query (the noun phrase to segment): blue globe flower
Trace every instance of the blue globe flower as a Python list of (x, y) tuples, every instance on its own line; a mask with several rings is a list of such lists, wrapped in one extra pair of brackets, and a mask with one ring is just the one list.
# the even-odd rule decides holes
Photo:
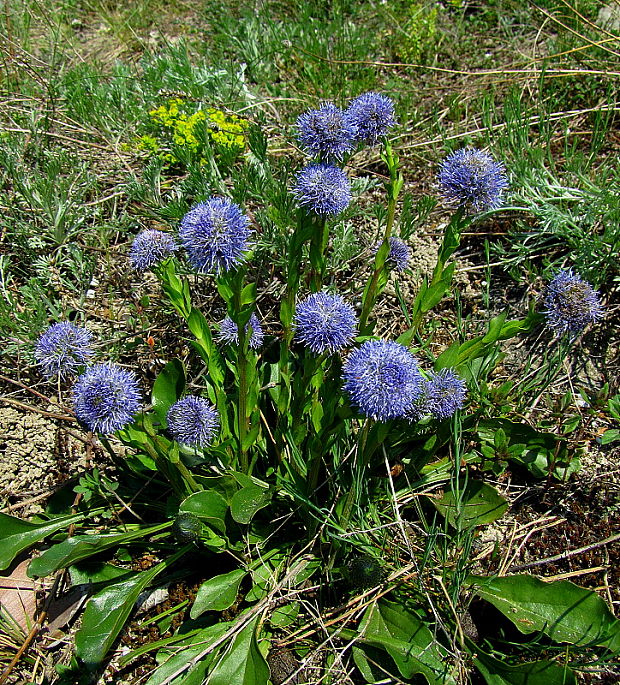
[(451, 369), (446, 368), (432, 374), (429, 379), (424, 382), (422, 397), (413, 409), (413, 418), (418, 418), (429, 414), (438, 419), (445, 419), (453, 416), (457, 410), (462, 408), (467, 394), (467, 388), (464, 380)]
[(40, 366), (42, 374), (47, 378), (59, 377), (64, 378), (75, 375), (79, 368), (86, 365), (90, 360), (93, 354), (91, 346), (92, 340), (92, 334), (87, 330), (68, 322), (52, 324), (40, 337), (34, 352), (35, 359)]
[(346, 110), (346, 115), (357, 130), (356, 140), (374, 146), (396, 122), (394, 116), (394, 104), (390, 98), (374, 92), (369, 92), (355, 98)]
[(344, 171), (337, 167), (325, 164), (312, 164), (307, 166), (298, 173), (297, 180), (293, 193), (299, 205), (320, 216), (337, 215), (346, 209), (351, 201), (351, 188), (349, 180)]
[(311, 110), (301, 115), (296, 123), (300, 145), (312, 156), (318, 157), (323, 161), (341, 161), (343, 156), (355, 147), (357, 130), (354, 124), (346, 114), (332, 103), (327, 102), (317, 109)]
[(173, 237), (169, 234), (155, 229), (146, 229), (137, 235), (132, 244), (130, 255), (130, 262), (133, 269), (139, 271), (145, 271), (155, 266), (174, 253), (177, 247)]
[(344, 364), (343, 371), (344, 389), (353, 405), (359, 408), (362, 414), (380, 421), (384, 421), (406, 416), (423, 392), (423, 378), (419, 370), (417, 360), (406, 347), (392, 341), (368, 340), (352, 353)]
[(168, 429), (176, 441), (184, 445), (190, 446), (205, 447), (211, 444), (219, 429), (219, 416), (216, 409), (205, 398), (189, 395), (178, 401), (170, 407), (167, 416)]
[[(407, 269), (411, 256), (411, 248), (403, 241), (397, 237), (390, 237), (389, 242), (389, 252), (386, 261), (394, 267), (397, 271), (401, 272)], [(377, 253), (382, 244), (382, 241), (375, 245), (374, 250), (374, 254)]]
[(113, 433), (125, 427), (133, 421), (141, 406), (141, 398), (138, 383), (134, 373), (123, 369), (111, 363), (104, 363), (91, 366), (78, 379), (73, 391), (73, 403), (76, 417), (92, 431), (105, 435)]
[(227, 198), (213, 197), (205, 202), (197, 204), (182, 219), (179, 235), (182, 244), (187, 252), (189, 261), (192, 267), (202, 273), (217, 273), (226, 272), (234, 268), (244, 261), (246, 252), (249, 248), (248, 242), (252, 232), (249, 226), (249, 220), (239, 207)]
[(298, 303), (294, 320), (295, 338), (315, 354), (320, 354), (324, 352), (334, 353), (349, 345), (355, 337), (357, 330), (357, 318), (353, 308), (343, 300), (341, 296), (322, 292), (312, 294), (302, 301)]
[(496, 161), (486, 152), (472, 148), (464, 148), (448, 155), (441, 164), (438, 176), (438, 181), (445, 199), (449, 203), (473, 213), (483, 212), (501, 206), (503, 192), (509, 186), (504, 165)]
[[(220, 329), (219, 340), (226, 344), (238, 345), (239, 340), (238, 327), (228, 315), (220, 323)], [(254, 312), (250, 317), (249, 321), (245, 328), (246, 334), (251, 327), (251, 333), (249, 343), (249, 347), (253, 349), (257, 349), (262, 345), (264, 336), (260, 322)]]
[(586, 281), (569, 269), (560, 271), (548, 285), (544, 301), (547, 324), (558, 336), (567, 333), (578, 333), (588, 324), (594, 322), (603, 316), (603, 310), (599, 297), (599, 293)]

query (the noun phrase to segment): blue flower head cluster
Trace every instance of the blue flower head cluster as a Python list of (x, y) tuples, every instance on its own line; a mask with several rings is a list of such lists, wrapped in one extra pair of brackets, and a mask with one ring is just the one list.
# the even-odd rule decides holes
[(181, 444), (188, 446), (201, 447), (207, 447), (212, 443), (219, 429), (219, 416), (216, 409), (206, 399), (192, 395), (188, 395), (171, 406), (167, 414), (167, 420), (168, 428), (174, 439)]
[[(411, 257), (411, 249), (402, 239), (393, 236), (389, 238), (389, 252), (386, 261), (394, 267), (397, 271), (401, 272), (406, 270), (409, 264)], [(382, 245), (381, 241), (374, 246), (374, 254), (376, 254)]]
[(325, 352), (334, 353), (349, 345), (355, 337), (357, 330), (357, 318), (353, 309), (341, 296), (321, 292), (312, 294), (302, 301), (298, 303), (294, 320), (295, 332), (295, 338), (315, 354), (321, 354)]
[(347, 208), (351, 200), (351, 188), (349, 180), (344, 171), (337, 167), (327, 164), (310, 164), (300, 171), (297, 176), (297, 183), (292, 191), (299, 205), (320, 216), (337, 215)]
[(565, 333), (577, 334), (588, 324), (594, 322), (603, 316), (603, 310), (599, 297), (599, 293), (586, 281), (569, 269), (560, 271), (548, 285), (544, 301), (547, 324), (559, 336)]
[(441, 164), (438, 176), (438, 181), (445, 199), (448, 203), (472, 213), (477, 213), (490, 210), (501, 206), (503, 192), (509, 186), (504, 165), (496, 161), (486, 152), (472, 148), (464, 148), (452, 153), (445, 158)]
[(130, 263), (133, 269), (139, 271), (145, 271), (155, 266), (174, 253), (177, 247), (173, 237), (169, 234), (155, 229), (146, 229), (137, 235), (132, 244), (130, 255)]
[(231, 270), (244, 261), (246, 252), (249, 248), (249, 239), (252, 233), (247, 216), (241, 211), (240, 207), (227, 198), (214, 197), (193, 207), (182, 219), (179, 234), (181, 242), (187, 253), (191, 266), (199, 272), (220, 274)]
[(79, 377), (73, 391), (73, 403), (76, 417), (92, 431), (105, 435), (116, 432), (131, 423), (141, 407), (141, 399), (139, 387), (135, 374), (111, 363), (101, 363), (89, 367), (84, 374)]
[(322, 161), (341, 161), (345, 154), (353, 150), (356, 144), (357, 129), (348, 115), (329, 101), (317, 109), (311, 110), (301, 115), (298, 119), (296, 124), (300, 143), (310, 156), (317, 157)]
[(376, 145), (379, 141), (396, 122), (394, 115), (394, 103), (389, 97), (373, 92), (369, 92), (355, 98), (350, 104), (346, 111), (346, 115), (357, 131), (356, 140), (369, 145)]
[(352, 353), (344, 364), (343, 370), (344, 390), (348, 395), (352, 404), (358, 408), (362, 414), (382, 422), (406, 416), (423, 394), (423, 378), (419, 370), (417, 360), (407, 348), (394, 341), (368, 340)]
[[(231, 345), (237, 345), (239, 341), (239, 333), (237, 324), (227, 315), (220, 323), (220, 331), (219, 338), (220, 342)], [(263, 342), (264, 334), (260, 322), (255, 314), (253, 313), (245, 327), (246, 334), (251, 328), (251, 333), (249, 341), (249, 347), (253, 349), (259, 349)]]
[(456, 411), (462, 408), (467, 394), (467, 388), (464, 380), (451, 369), (445, 368), (436, 373), (431, 374), (430, 378), (424, 381), (422, 396), (413, 408), (411, 417), (417, 419), (429, 414), (436, 419), (445, 419), (454, 415)]
[(36, 361), (40, 365), (43, 375), (47, 378), (59, 377), (63, 379), (76, 374), (79, 368), (88, 364), (93, 354), (92, 345), (92, 334), (87, 330), (67, 321), (51, 325), (40, 337), (36, 346), (34, 354)]

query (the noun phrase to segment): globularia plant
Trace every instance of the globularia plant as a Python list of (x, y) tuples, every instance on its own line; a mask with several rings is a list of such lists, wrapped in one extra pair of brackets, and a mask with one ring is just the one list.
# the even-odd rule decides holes
[[(376, 336), (375, 308), (389, 279), (407, 272), (411, 251), (398, 232), (397, 211), (403, 179), (388, 135), (395, 122), (393, 102), (384, 95), (367, 92), (343, 110), (329, 102), (298, 117), (298, 143), (308, 157), (290, 190), (294, 208), (288, 219), (287, 251), (268, 326), (261, 319), (257, 295), (270, 284), (253, 282), (252, 242), (259, 233), (244, 208), (220, 194), (200, 199), (181, 219), (177, 235), (149, 229), (137, 235), (130, 250), (130, 265), (137, 271), (153, 270), (179, 320), (179, 335), (188, 336), (200, 362), (170, 359), (154, 382), (148, 403), (143, 401), (135, 373), (106, 362), (91, 365), (90, 334), (69, 324), (57, 324), (43, 335), (34, 353), (46, 376), (80, 374), (72, 389), (76, 418), (101, 439), (114, 461), (129, 502), (110, 500), (100, 484), (81, 484), (91, 495), (66, 516), (29, 524), (4, 514), (0, 558), (6, 567), (20, 551), (54, 533), (54, 543), (30, 563), (31, 576), (45, 576), (65, 567), (94, 585), (75, 638), (76, 670), (96, 671), (109, 654), (141, 592), (172, 574), (202, 573), (202, 582), (183, 628), (159, 644), (158, 668), (147, 682), (267, 685), (277, 637), (297, 622), (306, 583), (346, 594), (381, 584), (382, 592), (330, 603), (330, 621), (308, 618), (303, 640), (322, 632), (331, 644), (343, 640), (352, 651), (354, 682), (423, 682), (456, 685), (463, 669), (475, 669), (489, 684), (525, 682), (565, 685), (576, 681), (562, 654), (507, 664), (492, 656), (493, 643), (475, 644), (461, 626), (474, 595), (491, 603), (521, 631), (609, 656), (620, 652), (620, 624), (597, 596), (565, 581), (545, 584), (526, 574), (497, 578), (471, 575), (469, 551), (477, 527), (499, 518), (508, 506), (496, 489), (480, 478), (489, 455), (470, 446), (488, 434), (495, 449), (527, 469), (529, 445), (508, 445), (508, 422), (495, 424), (478, 392), (499, 360), (498, 343), (536, 327), (543, 317), (533, 311), (523, 320), (507, 321), (505, 313), (490, 319), (485, 333), (455, 342), (433, 358), (425, 341), (424, 320), (452, 288), (453, 256), (465, 227), (500, 207), (508, 184), (505, 167), (485, 151), (468, 148), (451, 153), (440, 166), (437, 183), (452, 213), (432, 273), (421, 281), (395, 339), (386, 332)], [(346, 161), (362, 145), (380, 145), (387, 172), (385, 222), (377, 228), (381, 238), (360, 280), (340, 292), (340, 278), (326, 268), (333, 226), (353, 202)], [(597, 293), (571, 271), (559, 273), (549, 286), (545, 301), (547, 323), (555, 332), (576, 332), (602, 315)], [(142, 572), (85, 563), (93, 556), (103, 563), (118, 549), (142, 548), (150, 539), (158, 563)], [(218, 292), (226, 315), (214, 321), (193, 302), (191, 282)], [(563, 471), (559, 441), (546, 451), (536, 433), (537, 467), (552, 477)], [(121, 459), (106, 436), (114, 434), (128, 449)], [(290, 652), (313, 645), (291, 639)], [(99, 518), (105, 506), (113, 509), (108, 519)], [(419, 525), (404, 520), (418, 511)]]

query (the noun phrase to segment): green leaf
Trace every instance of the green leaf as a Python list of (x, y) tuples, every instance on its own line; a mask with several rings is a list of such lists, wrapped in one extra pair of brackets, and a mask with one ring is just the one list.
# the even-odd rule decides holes
[(432, 309), (435, 305), (439, 303), (449, 288), (452, 280), (453, 273), (455, 269), (455, 264), (451, 263), (443, 271), (439, 280), (435, 283), (427, 287), (423, 290), (421, 289), (419, 295), (419, 304), (416, 302), (421, 312), (426, 313)]
[(133, 608), (140, 593), (165, 569), (191, 548), (187, 546), (168, 559), (149, 570), (134, 574), (129, 578), (109, 585), (91, 597), (86, 606), (80, 627), (75, 636), (76, 654), (89, 669), (94, 669), (103, 660), (122, 629)]
[[(165, 682), (171, 682), (175, 685), (202, 685), (206, 678), (206, 673), (218, 652), (216, 648), (209, 654), (200, 656), (210, 644), (219, 639), (231, 626), (231, 622), (221, 622), (197, 632), (187, 639), (174, 641), (174, 647), (160, 651), (157, 655), (158, 660), (161, 664), (145, 684), (148, 685), (161, 685)], [(196, 663), (191, 664), (178, 676), (171, 681), (167, 680), (197, 657)]]
[(616, 441), (620, 440), (620, 430), (616, 429), (607, 429), (603, 434), (600, 439), (600, 445), (606, 445)]
[(448, 521), (453, 527), (461, 529), (490, 523), (500, 518), (508, 508), (508, 502), (499, 494), (495, 488), (481, 481), (469, 480), (466, 484), (462, 483), (460, 492), (446, 491), (440, 499), (431, 498), (432, 502), (437, 509)]
[(487, 333), (480, 339), (484, 343), (495, 343), (500, 337), (507, 314), (507, 312), (502, 312), (489, 321)]
[(475, 590), (478, 595), (492, 604), (513, 623), (524, 634), (540, 631), (555, 641), (579, 645), (595, 645), (607, 647), (615, 653), (620, 652), (620, 621), (615, 618), (603, 600), (594, 592), (582, 588), (568, 581), (544, 582), (530, 575), (525, 574), (496, 578), (469, 577), (470, 582), (476, 586)]
[(255, 617), (237, 636), (230, 649), (218, 663), (209, 676), (208, 681), (209, 685), (268, 685), (270, 670), (258, 647), (255, 634), (256, 624), (259, 617)]
[(94, 585), (100, 583), (107, 583), (111, 581), (127, 575), (132, 572), (127, 569), (123, 568), (107, 563), (93, 560), (77, 564), (70, 567), (69, 572), (72, 586), (83, 584), (89, 584)]
[(532, 662), (511, 666), (482, 652), (476, 647), (477, 656), (474, 660), (475, 665), (484, 677), (487, 685), (577, 685), (574, 673), (569, 669), (551, 662), (543, 661)]
[(242, 488), (236, 492), (232, 499), (231, 506), (231, 513), (233, 518), (237, 523), (248, 524), (257, 512), (268, 504), (271, 499), (271, 490), (252, 484)]
[(431, 685), (457, 685), (449, 672), (448, 665), (443, 663), (445, 651), (434, 638), (427, 625), (416, 616), (398, 604), (383, 600), (379, 600), (371, 605), (365, 613), (359, 628), (360, 639), (364, 643), (384, 649), (392, 658), (402, 676), (407, 679), (416, 674), (423, 674)]
[(108, 534), (79, 535), (70, 537), (48, 549), (30, 563), (28, 570), (28, 577), (41, 577), (49, 575), (59, 568), (64, 568), (98, 553), (135, 539), (145, 538), (151, 534), (171, 526), (171, 521), (155, 526), (147, 526), (128, 532)]
[(167, 363), (158, 375), (154, 383), (151, 396), (151, 402), (153, 406), (153, 410), (160, 422), (165, 425), (167, 413), (169, 409), (182, 395), (185, 389), (186, 381), (184, 367), (182, 363), (179, 359), (174, 359)]
[(269, 617), (269, 621), (272, 626), (282, 629), (292, 624), (298, 618), (300, 607), (300, 602), (293, 602), (277, 607), (274, 609)]
[(39, 523), (34, 523), (0, 513), (0, 528), (2, 535), (0, 542), (0, 570), (6, 570), (18, 554), (50, 535), (84, 518), (82, 514), (71, 515), (55, 518), (47, 522)]
[(228, 504), (222, 495), (215, 490), (204, 490), (193, 494), (186, 498), (181, 504), (179, 508), (179, 512), (192, 513), (220, 533), (226, 533), (225, 519), (228, 508)]
[(247, 570), (238, 569), (231, 572), (216, 576), (204, 582), (199, 588), (190, 613), (191, 618), (194, 619), (207, 611), (224, 611), (234, 604), (238, 594), (240, 583), (247, 574)]
[(566, 449), (566, 441), (552, 433), (539, 431), (524, 423), (513, 422), (506, 419), (481, 420), (478, 426), (478, 433), (481, 439), (493, 445), (495, 444), (495, 436), (499, 428), (503, 430), (507, 440), (508, 450), (507, 458), (524, 466), (535, 476), (540, 478), (548, 475), (549, 463), (561, 459)]

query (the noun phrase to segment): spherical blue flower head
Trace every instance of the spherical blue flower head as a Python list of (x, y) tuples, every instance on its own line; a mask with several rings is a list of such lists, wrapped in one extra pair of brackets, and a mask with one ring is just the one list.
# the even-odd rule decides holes
[(216, 409), (204, 398), (189, 395), (172, 405), (167, 414), (168, 428), (174, 439), (181, 444), (189, 446), (205, 447), (211, 444), (219, 429), (219, 416)]
[(368, 340), (349, 356), (343, 368), (344, 389), (353, 404), (365, 415), (381, 422), (405, 416), (422, 394), (423, 390), (423, 378), (419, 371), (417, 360), (406, 347), (392, 341)]
[(439, 371), (424, 382), (422, 400), (415, 412), (421, 416), (429, 414), (438, 419), (445, 419), (453, 416), (457, 410), (462, 408), (467, 394), (467, 388), (464, 380), (451, 369), (446, 368)]
[(318, 156), (323, 161), (342, 160), (343, 156), (354, 148), (356, 143), (357, 127), (346, 114), (332, 103), (328, 102), (324, 104), (318, 109), (311, 110), (301, 115), (296, 123), (300, 145), (312, 156)]
[(438, 180), (445, 198), (449, 203), (465, 209), (469, 212), (474, 213), (482, 212), (499, 207), (502, 203), (502, 193), (509, 186), (504, 165), (496, 161), (486, 152), (472, 148), (464, 148), (448, 155), (441, 164), (438, 176)]
[(78, 379), (73, 392), (74, 409), (76, 417), (92, 431), (105, 435), (116, 432), (131, 423), (141, 406), (141, 398), (138, 383), (134, 373), (123, 369), (112, 363), (103, 363), (91, 366)]
[(202, 273), (219, 273), (229, 271), (245, 260), (245, 253), (249, 248), (248, 242), (252, 231), (249, 227), (249, 220), (237, 204), (226, 198), (214, 197), (193, 207), (182, 220), (179, 232), (180, 239), (187, 252), (189, 261), (193, 268)]
[(394, 115), (394, 104), (391, 99), (386, 96), (373, 92), (368, 92), (354, 99), (346, 111), (347, 116), (357, 129), (356, 139), (369, 145), (375, 145), (396, 122)]
[(587, 324), (595, 321), (603, 316), (603, 309), (599, 299), (599, 293), (593, 289), (591, 285), (569, 270), (563, 270), (558, 273), (548, 285), (544, 302), (547, 325), (556, 332), (558, 336), (564, 333), (579, 333)]
[[(237, 345), (239, 341), (238, 327), (228, 315), (220, 323), (220, 330), (219, 339), (222, 343)], [(249, 347), (253, 349), (257, 349), (262, 345), (264, 336), (261, 325), (256, 315), (253, 313), (245, 327), (246, 334), (251, 327), (251, 333), (249, 341)]]
[[(386, 261), (392, 264), (397, 271), (401, 272), (407, 269), (411, 256), (411, 248), (403, 241), (397, 237), (390, 237), (389, 242), (389, 252)], [(374, 254), (376, 254), (383, 243), (381, 241), (375, 245)]]
[(68, 322), (52, 324), (40, 337), (34, 352), (35, 359), (40, 366), (43, 374), (46, 378), (60, 377), (64, 378), (74, 375), (81, 366), (85, 366), (89, 361), (93, 353), (91, 346), (92, 334), (87, 330)]
[(342, 349), (351, 343), (357, 332), (357, 319), (354, 309), (344, 301), (341, 296), (320, 292), (312, 294), (302, 301), (298, 303), (294, 320), (295, 338), (315, 354), (326, 352), (332, 354)]
[(312, 164), (307, 166), (298, 173), (296, 183), (293, 192), (299, 205), (321, 216), (336, 215), (345, 210), (351, 202), (351, 188), (349, 180), (344, 171), (337, 167), (325, 164)]
[(133, 269), (139, 271), (145, 271), (155, 266), (174, 253), (177, 247), (173, 238), (170, 234), (154, 229), (147, 229), (138, 234), (134, 240), (130, 252), (130, 262)]

